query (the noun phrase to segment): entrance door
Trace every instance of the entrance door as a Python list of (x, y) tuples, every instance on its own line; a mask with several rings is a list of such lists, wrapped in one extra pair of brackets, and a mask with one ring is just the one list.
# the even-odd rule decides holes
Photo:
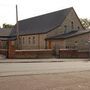
[(49, 41), (48, 48), (51, 49), (51, 41)]

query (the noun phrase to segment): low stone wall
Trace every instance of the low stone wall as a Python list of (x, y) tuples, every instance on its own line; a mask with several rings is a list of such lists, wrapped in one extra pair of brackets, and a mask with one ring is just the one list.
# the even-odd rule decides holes
[(89, 58), (89, 52), (80, 52), (76, 50), (74, 50), (62, 49), (63, 50), (59, 50), (60, 59), (61, 58)]
[[(51, 49), (42, 49), (40, 50), (15, 50), (13, 54), (11, 55), (12, 57), (10, 58), (19, 59), (34, 59), (47, 58), (51, 58), (55, 57), (54, 53), (53, 55), (53, 50)], [(62, 49), (63, 50), (59, 50), (59, 54), (58, 58), (89, 58), (90, 54), (90, 53), (86, 52), (79, 52), (76, 50), (74, 50)], [(56, 58), (57, 58), (58, 57), (56, 57)]]
[(90, 52), (77, 52), (78, 59), (79, 58), (89, 58), (90, 56)]
[(65, 49), (61, 49), (57, 51), (59, 52), (54, 51), (56, 50), (48, 49), (40, 49), (36, 50), (38, 49), (34, 50), (15, 50), (14, 46), (12, 41), (9, 41), (8, 43), (8, 47), (7, 51), (4, 50), (0, 51), (0, 53), (2, 53), (6, 55), (8, 57), (6, 58), (12, 59), (16, 59), (14, 58), (21, 59), (28, 59), (26, 58), (30, 59), (34, 58), (33, 59), (37, 58), (35, 59), (46, 58), (54, 58), (52, 57), (61, 58), (89, 58), (90, 53), (86, 52), (78, 52), (77, 50)]
[(53, 57), (52, 50), (50, 49), (43, 49), (41, 50), (15, 50), (15, 53), (14, 58), (19, 58), (17, 59), (21, 58), (19, 59), (26, 59), (28, 58), (31, 59), (29, 58), (34, 59), (37, 58), (35, 59), (42, 58), (52, 58)]
[(77, 52), (78, 51), (74, 50), (63, 49), (59, 51), (60, 58), (73, 58), (77, 57)]

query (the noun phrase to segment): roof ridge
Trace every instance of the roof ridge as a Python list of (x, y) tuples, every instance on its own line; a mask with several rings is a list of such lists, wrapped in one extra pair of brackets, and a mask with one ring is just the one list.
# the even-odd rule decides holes
[[(29, 34), (44, 33), (46, 33), (54, 29), (58, 26), (60, 26), (65, 19), (68, 14), (73, 8), (74, 7), (69, 7), (71, 8), (68, 8), (57, 11), (52, 12), (38, 16), (30, 18), (29, 18), (19, 21), (19, 29), (20, 35), (22, 35), (27, 34), (25, 35)], [(13, 34), (16, 33), (16, 30), (13, 31), (15, 32), (12, 32)], [(16, 29), (16, 24), (15, 27), (13, 29)]]

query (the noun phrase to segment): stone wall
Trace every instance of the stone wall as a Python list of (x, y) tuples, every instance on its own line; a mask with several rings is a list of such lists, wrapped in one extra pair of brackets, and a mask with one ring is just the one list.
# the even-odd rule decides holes
[(25, 50), (24, 49), (28, 50), (29, 48), (29, 50), (34, 49), (45, 49), (45, 42), (46, 34), (35, 34), (31, 35), (26, 35), (20, 36), (19, 45), (21, 50)]
[[(51, 47), (52, 49), (56, 49), (65, 48), (65, 41), (63, 40), (51, 40)], [(48, 47), (49, 45), (49, 39), (47, 42), (47, 48), (50, 48)]]
[[(74, 30), (84, 30), (84, 29), (81, 23), (80, 22), (79, 18), (78, 17), (74, 11), (73, 8), (68, 14), (65, 19), (63, 23), (62, 21), (62, 24), (53, 30), (47, 33), (47, 36), (53, 36), (64, 33), (66, 31), (67, 32)], [(72, 24), (71, 24), (73, 21), (73, 30), (72, 28)], [(67, 29), (65, 30), (65, 26), (67, 26)], [(78, 27), (79, 27), (79, 28), (78, 29)]]
[[(65, 24), (67, 27), (67, 32), (74, 30), (84, 30), (84, 29), (77, 15), (76, 14), (73, 9), (72, 9), (65, 19), (63, 23), (62, 24), (63, 29), (65, 30), (65, 26), (64, 28)], [(72, 26), (72, 21), (73, 23), (73, 29)], [(78, 29), (78, 27), (79, 27), (79, 28)]]
[(84, 34), (73, 37), (65, 39), (66, 47), (68, 47), (68, 49), (75, 47), (79, 50), (88, 51), (90, 47), (89, 46), (89, 42), (88, 44), (89, 38), (90, 33), (85, 33), (87, 34)]

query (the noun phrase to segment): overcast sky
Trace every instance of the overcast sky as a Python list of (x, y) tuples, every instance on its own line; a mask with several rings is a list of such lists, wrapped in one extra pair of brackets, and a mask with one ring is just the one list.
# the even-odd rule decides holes
[(19, 20), (20, 20), (36, 16), (47, 13), (59, 10), (70, 7), (74, 7), (74, 8), (76, 12), (80, 19), (81, 18), (89, 18), (90, 20), (90, 0), (0, 0), (0, 27), (3, 23), (14, 24), (16, 23), (16, 13), (15, 6), (17, 3), (18, 7), (18, 14)]

